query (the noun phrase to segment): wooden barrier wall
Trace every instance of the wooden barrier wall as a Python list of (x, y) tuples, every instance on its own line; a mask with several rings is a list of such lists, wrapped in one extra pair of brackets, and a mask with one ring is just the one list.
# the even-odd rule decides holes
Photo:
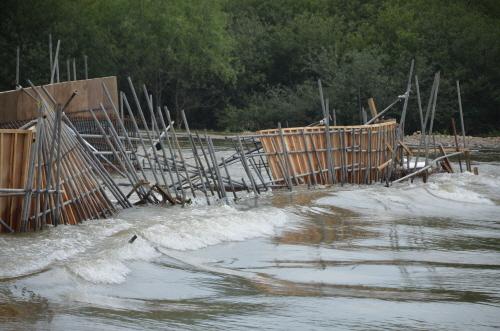
[[(104, 217), (109, 210), (109, 205), (102, 187), (89, 175), (92, 170), (91, 166), (82, 159), (81, 153), (74, 142), (69, 142), (61, 147), (61, 192), (61, 209), (60, 224), (76, 224), (87, 219)], [(33, 193), (27, 201), (29, 205), (28, 222), (26, 229), (22, 229), (22, 211), (25, 195), (22, 191), (17, 196), (8, 196), (0, 191), (0, 218), (15, 232), (37, 230), (41, 228), (39, 218), (34, 215), (44, 215), (45, 200), (49, 199), (48, 206), (54, 206), (56, 195), (46, 193), (48, 155), (46, 149), (42, 154), (40, 168), (38, 162), (34, 163), (34, 169), (32, 187)], [(28, 171), (30, 160), (31, 147), (35, 139), (35, 130), (24, 130), (0, 129), (0, 189), (17, 189), (26, 191), (28, 180)], [(51, 162), (52, 184), (50, 188), (54, 190), (56, 183), (56, 159)], [(47, 127), (43, 140), (46, 148), (52, 140)], [(53, 224), (52, 214), (47, 212), (46, 224)], [(0, 221), (0, 232), (9, 232), (7, 227), (3, 226)]]
[[(44, 85), (51, 95), (55, 98), (58, 103), (64, 104), (71, 95), (73, 91), (77, 90), (78, 94), (73, 100), (65, 111), (68, 114), (78, 114), (84, 117), (92, 117), (86, 110), (100, 108), (99, 104), (102, 103), (107, 110), (111, 106), (106, 96), (102, 86), (103, 81), (106, 85), (116, 106), (118, 102), (117, 80), (115, 76), (109, 77), (97, 78), (85, 80), (70, 81), (52, 84)], [(4, 123), (16, 121), (24, 121), (36, 118), (38, 113), (37, 103), (27, 94), (21, 90), (0, 92), (0, 123)], [(36, 95), (34, 91), (30, 88), (25, 88), (31, 95)]]
[(396, 121), (390, 121), (371, 125), (347, 126), (330, 126), (330, 143), (331, 167), (333, 176), (329, 177), (329, 170), (327, 135), (324, 126), (275, 129), (259, 131), (261, 142), (270, 166), (273, 178), (276, 182), (293, 185), (308, 184), (333, 184), (340, 183), (367, 184), (382, 178), (382, 173), (376, 168), (391, 159), (395, 143)]
[[(29, 130), (0, 130), (0, 188), (17, 189), (24, 189), (28, 170), (29, 156), (33, 138), (33, 132)], [(0, 196), (0, 219), (4, 220), (10, 227), (16, 230), (16, 218), (20, 218), (23, 201), (23, 196), (16, 196), (4, 197)], [(4, 229), (0, 223), (0, 233)]]

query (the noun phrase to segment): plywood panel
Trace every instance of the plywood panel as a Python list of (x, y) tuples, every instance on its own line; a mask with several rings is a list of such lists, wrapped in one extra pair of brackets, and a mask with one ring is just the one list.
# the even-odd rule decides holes
[[(382, 146), (387, 142), (393, 146), (394, 142), (393, 138), (396, 127), (395, 120), (366, 126), (332, 126), (329, 133), (332, 146), (331, 152), (335, 168), (333, 176), (337, 182), (353, 183), (357, 184), (370, 183), (380, 177), (376, 168), (387, 160), (390, 155), (383, 152)], [(312, 178), (307, 159), (310, 155), (313, 169), (314, 177), (319, 184), (329, 184), (327, 175), (328, 165), (327, 159), (328, 153), (326, 143), (325, 127), (302, 127), (300, 128), (283, 128), (285, 143), (290, 162), (290, 176), (297, 178), (299, 183), (313, 184)], [(278, 129), (272, 129), (259, 131), (261, 143), (268, 159), (274, 181), (285, 183), (286, 173), (284, 167), (285, 158)], [(307, 154), (303, 141), (307, 143)], [(302, 132), (304, 132), (304, 138), (302, 138)]]
[[(79, 93), (73, 100), (65, 112), (70, 114), (77, 113), (82, 116), (89, 116), (87, 109), (98, 109), (101, 102), (107, 110), (111, 106), (103, 90), (102, 83), (106, 84), (113, 100), (114, 104), (118, 104), (117, 80), (115, 76), (101, 78), (64, 82), (46, 85), (45, 86), (58, 103), (64, 104), (75, 90)], [(0, 92), (0, 123), (5, 123), (15, 121), (23, 121), (33, 119), (37, 117), (38, 110), (36, 101), (22, 90)], [(26, 88), (27, 92), (33, 95), (37, 94), (30, 88)]]

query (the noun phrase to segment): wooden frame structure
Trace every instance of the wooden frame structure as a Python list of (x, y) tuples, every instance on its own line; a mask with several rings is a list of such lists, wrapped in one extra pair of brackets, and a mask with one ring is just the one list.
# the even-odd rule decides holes
[[(397, 124), (394, 120), (370, 125), (342, 126), (329, 126), (329, 140), (327, 135), (326, 126), (303, 127), (263, 130), (258, 132), (261, 143), (266, 154), (274, 181), (283, 183), (287, 186), (305, 184), (334, 184), (338, 183), (367, 184), (381, 179), (383, 170), (379, 167), (391, 160), (391, 152), (395, 147), (395, 136)], [(328, 160), (329, 154), (332, 158), (331, 166)]]

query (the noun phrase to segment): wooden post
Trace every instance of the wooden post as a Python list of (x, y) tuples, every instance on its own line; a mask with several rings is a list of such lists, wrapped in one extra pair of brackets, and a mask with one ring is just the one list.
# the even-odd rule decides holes
[(305, 137), (305, 132), (303, 128), (301, 130), (301, 135), (302, 141), (304, 145), (304, 150), (306, 154), (306, 157), (308, 169), (310, 176), (308, 183), (312, 182), (315, 187), (317, 184), (316, 176), (314, 172), (314, 169), (312, 160), (311, 155), (308, 149), (307, 143)]
[(316, 148), (314, 140), (312, 135), (309, 135), (310, 140), (312, 149), (313, 152), (316, 157), (316, 160), (318, 165), (321, 181), (322, 184), (325, 185), (328, 183), (327, 178), (324, 173), (324, 170), (321, 164), (321, 159), (319, 153)]
[[(377, 118), (377, 114), (378, 115), (374, 99), (373, 98), (369, 98), (368, 100), (368, 104), (370, 111), (372, 119), (375, 118)], [(375, 122), (377, 122), (376, 119)]]
[(355, 152), (355, 129), (353, 128), (351, 128), (351, 184), (354, 184), (354, 170)]
[[(291, 171), (293, 171), (293, 169), (289, 158), (288, 151), (284, 137), (283, 131), (281, 127), (281, 123), (279, 122), (278, 121), (279, 138), (280, 136), (281, 147), (284, 160), (285, 170), (287, 178), (287, 181), (291, 184)], [(292, 186), (290, 185), (290, 190), (292, 190)], [(295, 184), (298, 184), (297, 180)]]

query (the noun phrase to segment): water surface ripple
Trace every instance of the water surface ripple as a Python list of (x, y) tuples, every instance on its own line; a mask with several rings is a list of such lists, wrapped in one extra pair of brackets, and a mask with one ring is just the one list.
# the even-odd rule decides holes
[[(430, 178), (430, 183), (402, 183), (390, 188), (379, 185), (364, 187), (346, 186), (328, 190), (296, 190), (290, 193), (275, 193), (264, 198), (247, 200), (231, 205), (160, 208), (156, 207), (139, 208), (121, 212), (114, 219), (90, 221), (78, 226), (61, 226), (38, 233), (0, 236), (0, 330), (69, 330), (260, 329), (273, 330), (388, 329), (399, 330), (404, 328), (442, 330), (492, 329), (500, 327), (500, 162), (480, 162), (480, 175), (460, 174), (441, 174)], [(132, 244), (128, 244), (128, 239), (136, 233), (139, 238)]]

